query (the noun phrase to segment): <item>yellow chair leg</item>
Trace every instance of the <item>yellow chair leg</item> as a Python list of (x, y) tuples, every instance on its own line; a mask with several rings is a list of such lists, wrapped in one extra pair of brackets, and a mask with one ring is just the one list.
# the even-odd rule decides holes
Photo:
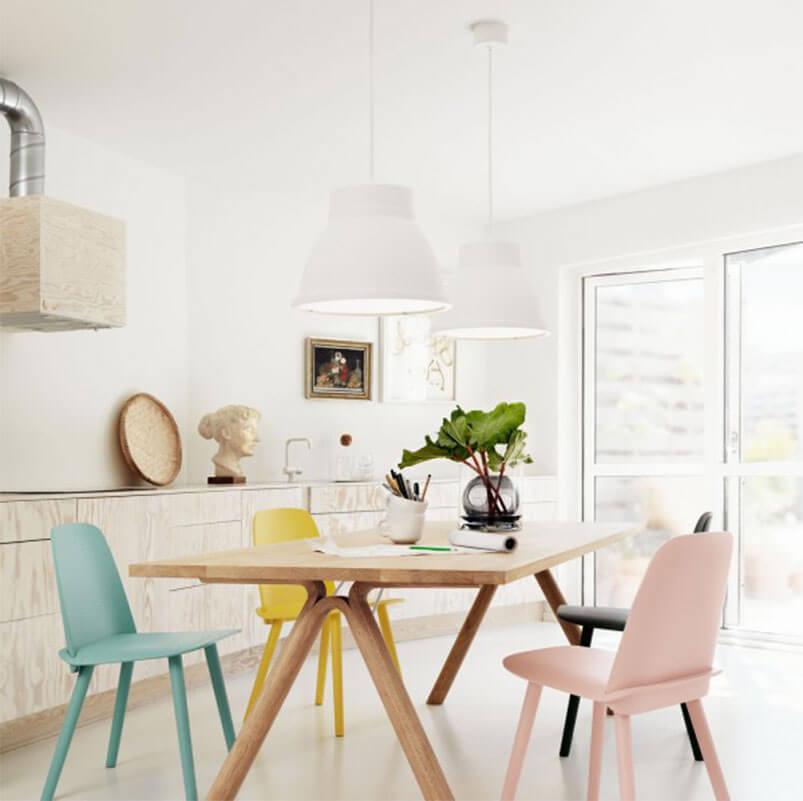
[(340, 612), (329, 615), (329, 620), (332, 648), (332, 671), (335, 719), (335, 733), (338, 738), (344, 736), (343, 684), (342, 679), (342, 636)]
[(324, 696), (326, 674), (327, 670), (327, 663), (329, 647), (330, 629), (331, 623), (329, 615), (322, 625), (319, 649), (317, 680), (315, 700), (315, 705), (322, 705)]
[(268, 669), (280, 637), (282, 626), (282, 621), (272, 621), (269, 633), (260, 663), (244, 717), (246, 720), (262, 690), (267, 675)]
[(379, 603), (377, 610), (377, 615), (380, 628), (388, 650), (398, 672), (401, 676), (401, 670), (392, 631), (389, 615), (385, 604)]

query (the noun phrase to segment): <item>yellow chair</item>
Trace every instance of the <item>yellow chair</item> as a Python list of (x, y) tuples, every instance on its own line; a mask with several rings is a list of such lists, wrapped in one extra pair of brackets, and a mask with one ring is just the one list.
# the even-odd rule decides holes
[[(281, 634), (283, 623), (297, 619), (307, 598), (305, 587), (298, 585), (259, 585), (261, 605), (255, 612), (270, 628), (245, 715), (246, 719), (262, 690), (269, 667)], [(253, 545), (260, 545), (320, 537), (320, 533), (312, 516), (302, 508), (260, 510), (253, 517)], [(315, 704), (322, 705), (327, 665), (327, 655), (331, 644), (336, 736), (344, 736), (344, 722), (342, 692), (342, 649), (340, 612), (335, 610), (328, 615), (321, 632)], [(400, 668), (387, 609), (388, 605), (399, 602), (403, 599), (380, 599), (375, 607), (382, 635), (396, 667)], [(335, 585), (329, 581), (325, 583), (328, 596), (335, 594)]]

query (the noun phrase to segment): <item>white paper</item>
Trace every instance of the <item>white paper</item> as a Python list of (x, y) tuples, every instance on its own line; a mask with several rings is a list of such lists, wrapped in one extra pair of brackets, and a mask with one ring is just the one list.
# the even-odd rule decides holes
[(466, 529), (454, 529), (449, 536), (449, 542), (454, 546), (471, 549), (492, 552), (511, 552), (517, 547), (517, 541), (515, 537), (509, 534), (495, 533)]
[(339, 546), (331, 540), (318, 539), (314, 542), (309, 542), (312, 550), (329, 555), (347, 558), (392, 557), (445, 555), (463, 552), (464, 550), (456, 547), (446, 550), (425, 550), (413, 549), (408, 545), (379, 544), (366, 546), (346, 547)]

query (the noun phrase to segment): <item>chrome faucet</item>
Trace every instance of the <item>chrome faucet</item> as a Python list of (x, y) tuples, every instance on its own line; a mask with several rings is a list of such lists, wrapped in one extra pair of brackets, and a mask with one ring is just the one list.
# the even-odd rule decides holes
[(289, 467), (289, 449), (292, 442), (305, 442), (309, 451), (312, 447), (309, 438), (290, 438), (286, 440), (285, 447), (285, 461), (283, 471), (283, 473), (287, 475), (289, 483), (293, 481), (295, 477), (303, 473), (303, 468)]

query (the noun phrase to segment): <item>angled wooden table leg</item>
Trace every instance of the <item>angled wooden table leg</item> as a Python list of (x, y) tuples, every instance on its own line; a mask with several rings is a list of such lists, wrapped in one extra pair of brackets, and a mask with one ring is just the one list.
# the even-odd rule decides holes
[(429, 695), (427, 703), (431, 705), (439, 705), (443, 703), (470, 647), (497, 589), (497, 585), (482, 585), (465, 620)]
[(395, 666), (367, 601), (367, 594), (371, 587), (358, 582), (353, 585), (349, 595), (348, 604), (344, 604), (344, 611), (354, 637), (424, 797), (428, 801), (452, 801), (454, 797), (401, 678)]
[(336, 599), (326, 597), (325, 585), (319, 582), (305, 583), (309, 597), (284, 645), (272, 671), (268, 675), (264, 688), (244, 724), (210, 789), (207, 798), (216, 801), (229, 801), (234, 799), (304, 662), (327, 614), (331, 611)]
[(557, 608), (561, 605), (566, 604), (566, 600), (555, 580), (553, 575), (550, 570), (545, 570), (533, 575), (543, 593), (545, 598), (563, 631), (567, 639), (571, 645), (580, 645), (581, 632), (580, 627), (575, 624), (562, 620), (557, 615)]

